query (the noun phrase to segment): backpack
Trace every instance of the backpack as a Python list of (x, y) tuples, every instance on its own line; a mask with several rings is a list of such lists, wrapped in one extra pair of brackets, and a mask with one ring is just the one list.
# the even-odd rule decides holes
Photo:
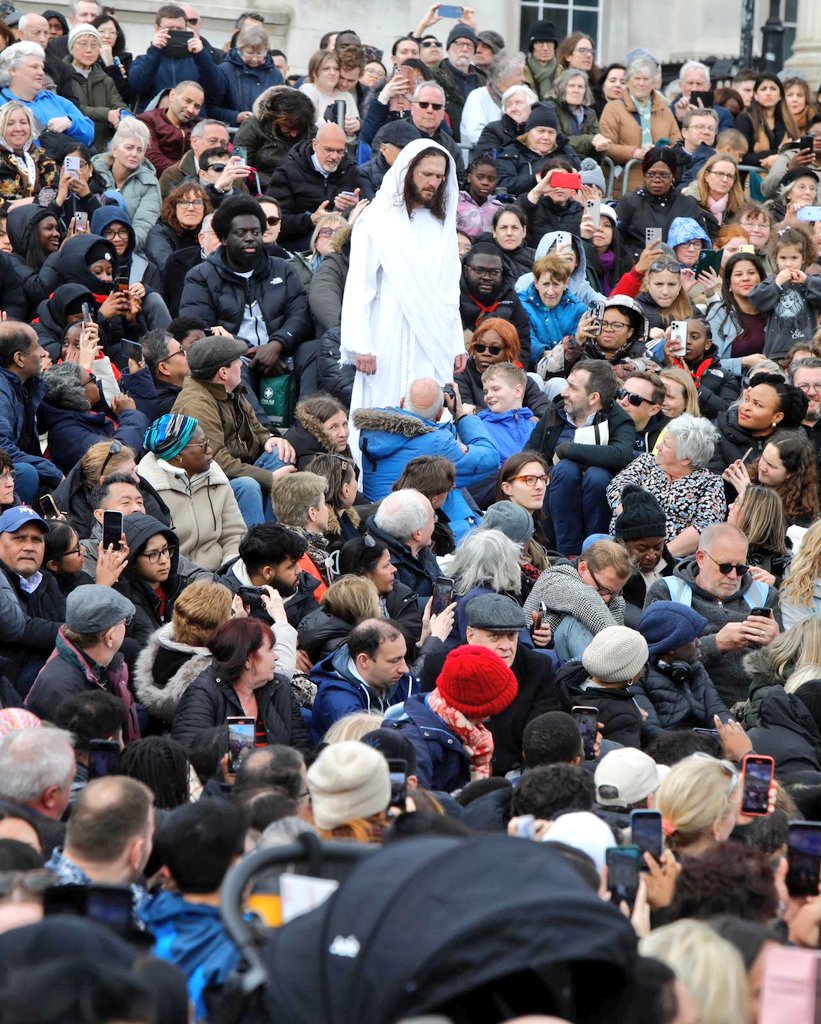
[[(693, 593), (690, 585), (679, 577), (669, 576), (671, 577), (662, 577), (670, 593), (670, 600), (688, 607), (692, 607)], [(768, 586), (760, 581), (754, 581), (742, 597), (751, 608), (765, 607), (769, 589)]]

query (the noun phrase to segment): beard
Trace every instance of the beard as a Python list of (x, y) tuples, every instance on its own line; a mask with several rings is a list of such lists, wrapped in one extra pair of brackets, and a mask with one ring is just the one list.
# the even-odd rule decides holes
[(235, 269), (241, 272), (246, 272), (255, 268), (265, 247), (261, 244), (255, 248), (254, 254), (247, 253), (241, 248), (232, 248), (227, 254), (231, 265)]
[(410, 182), (410, 199), (413, 207), (423, 207), (429, 209), (432, 205), (436, 195), (435, 191), (431, 196), (423, 195), (414, 182)]

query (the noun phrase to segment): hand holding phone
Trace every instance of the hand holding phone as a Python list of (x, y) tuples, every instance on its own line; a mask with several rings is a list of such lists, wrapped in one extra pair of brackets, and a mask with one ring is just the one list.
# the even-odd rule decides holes
[(453, 602), (455, 585), (453, 580), (447, 577), (438, 577), (434, 584), (433, 590), (432, 615), (439, 615)]
[(663, 233), (662, 229), (657, 227), (649, 227), (645, 229), (645, 246), (647, 247), (651, 246), (654, 242), (662, 242)]
[(742, 790), (741, 813), (750, 816), (766, 816), (769, 812), (769, 792), (774, 780), (775, 764), (773, 757), (763, 755), (747, 754), (742, 761)]
[(821, 879), (821, 822), (812, 822), (793, 820), (788, 823), (787, 846), (787, 854), (788, 868), (786, 880), (787, 889), (790, 895), (796, 897), (813, 897), (818, 895), (819, 883)]
[(688, 325), (687, 321), (672, 321), (669, 328), (670, 336), (669, 334), (668, 350), (671, 354), (679, 358), (685, 355), (687, 343)]
[(591, 706), (574, 706), (571, 713), (579, 728), (583, 745), (585, 760), (594, 760), (597, 734), (598, 730), (598, 709)]
[(632, 912), (638, 892), (640, 875), (641, 857), (641, 852), (638, 846), (629, 846), (608, 848), (606, 852), (606, 863), (608, 871), (607, 880), (607, 885), (611, 895), (611, 900), (616, 906), (620, 906), (625, 901)]

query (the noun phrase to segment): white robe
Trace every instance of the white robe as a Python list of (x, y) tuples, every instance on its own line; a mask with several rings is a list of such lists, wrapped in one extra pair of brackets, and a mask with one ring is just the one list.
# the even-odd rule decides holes
[[(454, 359), (465, 351), (459, 307), (459, 286), (461, 271), (456, 240), (455, 221), (458, 192), (454, 162), (446, 150), (429, 140), (416, 140), (403, 148), (371, 205), (362, 212), (353, 229), (350, 264), (344, 292), (341, 321), (341, 363), (354, 363), (357, 355), (376, 355), (376, 374), (356, 373), (350, 410), (397, 405), (413, 380), (430, 376), (442, 384), (452, 380)], [(448, 160), (446, 217), (443, 224), (424, 208), (416, 209), (410, 218), (401, 200), (401, 191), (408, 166), (418, 151), (436, 147)]]

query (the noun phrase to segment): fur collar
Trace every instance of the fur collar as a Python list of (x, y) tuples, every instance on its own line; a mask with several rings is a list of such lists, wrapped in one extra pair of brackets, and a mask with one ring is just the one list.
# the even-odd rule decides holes
[(330, 454), (339, 454), (336, 443), (321, 421), (306, 410), (303, 403), (299, 403), (296, 407), (295, 414), (295, 420), (301, 427), (314, 437), (317, 442)]
[[(167, 623), (154, 632), (149, 638), (146, 646), (141, 652), (136, 662), (133, 679), (134, 689), (138, 699), (151, 714), (167, 723), (171, 722), (176, 708), (186, 689), (212, 662), (212, 657), (207, 648), (191, 647), (173, 641), (173, 623)], [(163, 688), (154, 683), (153, 670), (155, 661), (161, 648), (186, 653), (191, 653), (192, 657), (181, 666)]]
[[(336, 536), (340, 535), (342, 531), (339, 517), (334, 509), (329, 504), (328, 509), (328, 528), (327, 533)], [(354, 507), (345, 510), (351, 523), (358, 529), (361, 522), (360, 516)]]
[(362, 431), (382, 432), (404, 436), (409, 439), (434, 432), (437, 428), (418, 417), (400, 410), (386, 409), (358, 409), (353, 416), (353, 422), (356, 428)]

